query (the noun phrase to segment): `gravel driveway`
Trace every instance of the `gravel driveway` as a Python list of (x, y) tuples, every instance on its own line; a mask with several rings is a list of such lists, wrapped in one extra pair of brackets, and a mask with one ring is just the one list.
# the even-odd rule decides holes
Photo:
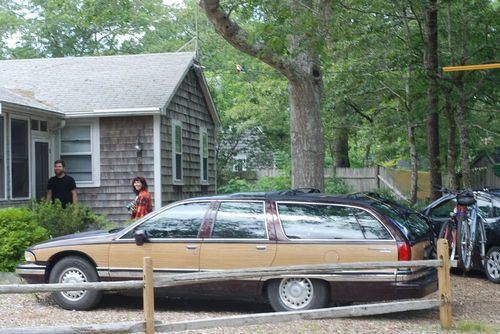
[[(58, 308), (47, 294), (11, 295), (0, 295), (0, 328), (52, 325), (65, 325), (106, 323), (128, 321), (142, 321), (142, 297), (134, 297), (117, 294), (107, 294), (98, 308), (92, 311), (69, 311)], [(298, 321), (281, 324), (262, 325), (233, 328), (221, 328), (199, 331), (192, 331), (188, 333), (359, 333), (440, 333), (438, 308), (430, 310), (415, 311), (379, 316), (344, 319), (333, 319)], [(460, 326), (469, 323), (481, 323), (486, 325), (490, 332), (500, 332), (500, 285), (489, 282), (480, 274), (472, 276), (452, 275), (452, 308), (454, 323)], [(164, 323), (232, 315), (267, 312), (271, 309), (265, 304), (219, 301), (170, 300), (157, 298), (155, 308), (155, 319)], [(437, 298), (435, 294), (428, 297)]]

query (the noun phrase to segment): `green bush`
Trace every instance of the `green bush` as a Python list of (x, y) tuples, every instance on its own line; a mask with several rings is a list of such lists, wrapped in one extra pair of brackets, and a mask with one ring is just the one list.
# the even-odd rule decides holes
[(0, 210), (0, 271), (13, 271), (18, 263), (23, 259), (24, 252), (27, 247), (35, 243), (39, 242), (48, 238), (48, 231), (44, 228), (40, 226), (35, 222), (33, 212), (26, 208), (6, 208)]
[(351, 188), (342, 180), (338, 178), (333, 177), (329, 177), (325, 179), (325, 193), (334, 194), (346, 194), (352, 192)]
[(218, 188), (218, 192), (220, 193), (227, 194), (239, 192), (246, 192), (251, 191), (251, 185), (248, 181), (238, 178), (233, 178), (235, 179), (230, 179), (226, 184)]
[(291, 178), (287, 176), (279, 176), (275, 177), (263, 177), (257, 180), (252, 186), (252, 191), (266, 191), (285, 190), (291, 188)]
[(70, 204), (64, 209), (58, 199), (54, 203), (42, 201), (33, 203), (33, 210), (34, 220), (41, 226), (48, 230), (51, 237), (55, 237), (68, 234), (111, 227), (112, 224), (106, 220), (104, 216), (98, 215), (92, 212), (90, 209), (79, 204), (74, 205)]

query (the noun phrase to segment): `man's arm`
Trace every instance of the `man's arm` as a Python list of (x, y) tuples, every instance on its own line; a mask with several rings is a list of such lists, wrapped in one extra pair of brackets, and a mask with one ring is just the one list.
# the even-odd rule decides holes
[(72, 189), (74, 190), (71, 190), (72, 196), (72, 203), (75, 204), (76, 204), (78, 200), (77, 198), (77, 194), (76, 189)]
[(52, 197), (52, 190), (49, 189), (47, 192), (46, 196), (46, 200), (47, 202), (51, 201)]

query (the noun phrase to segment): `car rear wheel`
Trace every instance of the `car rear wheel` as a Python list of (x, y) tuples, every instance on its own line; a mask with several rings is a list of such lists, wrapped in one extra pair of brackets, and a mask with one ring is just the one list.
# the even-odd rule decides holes
[(327, 307), (329, 300), (329, 292), (328, 285), (323, 281), (299, 277), (293, 278), (286, 278), (279, 280), (273, 280), (269, 285), (267, 291), (269, 301), (272, 307), (276, 311), (297, 311)]
[[(49, 278), (50, 283), (74, 283), (95, 282), (99, 281), (95, 267), (83, 258), (71, 256), (62, 259), (54, 265)], [(102, 298), (102, 291), (94, 290), (76, 290), (72, 291), (63, 291), (53, 292), (52, 296), (56, 303), (64, 309), (73, 310), (88, 310), (96, 306)]]
[(456, 236), (457, 232), (455, 227), (456, 225), (450, 220), (445, 222), (444, 222), (440, 229), (439, 236), (440, 239), (446, 239), (448, 242), (448, 248), (451, 261), (455, 259), (456, 249), (456, 243), (455, 245)]
[(500, 283), (500, 247), (491, 247), (488, 251), (485, 263), (484, 268), (487, 278), (491, 281), (495, 283)]

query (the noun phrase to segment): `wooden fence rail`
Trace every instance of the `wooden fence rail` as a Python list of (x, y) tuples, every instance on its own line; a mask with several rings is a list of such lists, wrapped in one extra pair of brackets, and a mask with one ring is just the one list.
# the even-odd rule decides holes
[[(449, 270), (448, 245), (446, 240), (440, 239), (438, 243), (438, 260), (431, 260), (396, 262), (379, 262), (347, 263), (328, 265), (295, 266), (264, 268), (256, 268), (174, 275), (170, 276), (159, 276), (153, 279), (153, 267), (150, 258), (144, 258), (144, 279), (140, 281), (80, 283), (76, 284), (0, 285), (0, 294), (65, 291), (88, 289), (107, 290), (143, 288), (144, 304), (144, 321), (112, 324), (59, 326), (26, 328), (0, 328), (0, 334), (29, 334), (88, 333), (130, 333), (143, 332), (150, 334), (156, 332), (166, 332), (221, 327), (239, 326), (290, 321), (302, 319), (314, 319), (330, 317), (362, 316), (414, 310), (419, 310), (440, 307), (440, 320), (443, 328), (450, 329), (452, 324), (451, 311), (451, 288)], [(197, 320), (167, 324), (154, 323), (154, 299), (153, 288), (246, 278), (263, 277), (304, 276), (312, 277), (316, 274), (346, 270), (356, 270), (386, 268), (407, 268), (410, 267), (437, 267), (439, 280), (439, 299), (430, 299), (422, 300), (360, 305), (303, 311), (287, 312), (277, 312)]]

